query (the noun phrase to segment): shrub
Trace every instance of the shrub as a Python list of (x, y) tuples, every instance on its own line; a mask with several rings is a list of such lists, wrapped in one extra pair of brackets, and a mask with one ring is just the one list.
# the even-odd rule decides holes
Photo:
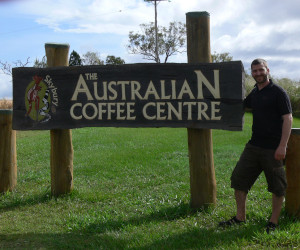
[[(300, 82), (294, 81), (288, 78), (273, 78), (275, 83), (284, 88), (289, 96), (291, 103), (293, 112), (293, 116), (300, 117)], [(251, 75), (247, 75), (245, 79), (245, 92), (246, 96), (250, 93), (253, 88), (255, 84), (255, 82)]]
[(283, 78), (279, 79), (274, 79), (275, 82), (279, 85), (283, 87), (286, 91), (290, 98), (291, 103), (294, 117), (295, 116), (300, 116), (300, 93), (299, 82), (297, 82), (287, 78)]

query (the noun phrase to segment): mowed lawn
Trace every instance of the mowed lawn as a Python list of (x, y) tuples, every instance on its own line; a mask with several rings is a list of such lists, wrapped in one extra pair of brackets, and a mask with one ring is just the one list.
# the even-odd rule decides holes
[[(213, 130), (214, 161), (217, 185), (217, 205), (206, 210), (192, 211), (189, 206), (190, 198), (189, 168), (186, 129), (158, 128), (86, 128), (73, 130), (74, 164), (74, 190), (71, 194), (56, 198), (50, 196), (50, 138), (49, 131), (17, 131), (18, 183), (16, 189), (0, 196), (0, 249), (179, 249), (262, 249), (277, 248), (300, 249), (300, 222), (288, 216), (283, 208), (279, 229), (271, 235), (265, 234), (264, 229), (271, 212), (271, 194), (268, 194), (264, 175), (260, 177), (249, 194), (247, 210), (247, 221), (245, 225), (224, 229), (218, 228), (218, 222), (235, 215), (235, 203), (230, 185), (230, 175), (245, 144), (251, 136), (251, 115), (246, 113), (244, 130), (240, 132)], [(295, 118), (293, 127), (300, 127), (300, 120)]]

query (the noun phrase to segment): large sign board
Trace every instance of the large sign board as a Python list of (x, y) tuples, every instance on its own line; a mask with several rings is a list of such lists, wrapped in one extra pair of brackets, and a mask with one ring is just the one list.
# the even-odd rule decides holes
[(44, 68), (33, 68), (25, 67), (13, 69), (13, 130), (33, 130), (66, 129), (85, 127), (172, 127), (205, 128), (232, 130), (242, 130), (243, 122), (244, 72), (242, 63), (238, 61), (218, 63), (178, 64), (173, 63), (163, 64), (136, 64), (114, 65), (84, 66)]

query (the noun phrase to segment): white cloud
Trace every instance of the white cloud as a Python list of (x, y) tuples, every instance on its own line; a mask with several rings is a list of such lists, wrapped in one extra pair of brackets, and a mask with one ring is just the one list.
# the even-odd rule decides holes
[[(82, 54), (88, 51), (99, 51), (104, 57), (108, 54), (122, 57), (127, 63), (146, 62), (141, 56), (131, 55), (127, 53), (126, 47), (129, 31), (139, 31), (139, 24), (154, 22), (154, 9), (153, 4), (140, 0), (26, 0), (21, 1), (13, 1), (9, 10), (14, 14), (14, 18), (18, 20), (11, 29), (25, 31), (12, 33), (6, 40), (4, 35), (1, 39), (3, 45), (0, 49), (1, 61), (25, 60), (29, 55), (33, 60), (44, 55), (44, 42), (58, 42), (69, 43), (71, 48)], [(170, 1), (161, 1), (158, 6), (158, 24), (166, 26), (173, 21), (186, 22), (186, 12), (207, 11), (210, 15), (211, 39), (211, 48), (218, 53), (229, 52), (234, 60), (242, 60), (247, 70), (253, 58), (263, 57), (269, 60), (271, 70), (276, 75), (300, 80), (300, 42), (300, 31), (299, 0), (263, 0), (259, 1), (247, 0), (240, 1), (232, 0), (172, 0)], [(179, 54), (170, 58), (171, 62), (186, 62), (186, 54)], [(1, 81), (0, 97), (11, 93), (11, 84), (9, 88)], [(0, 22), (8, 23), (3, 17), (7, 16), (1, 5), (0, 12)], [(26, 32), (26, 27), (23, 21), (30, 24), (34, 28)], [(13, 18), (8, 24), (12, 24)]]
[(6, 75), (1, 73), (0, 76), (0, 99), (4, 98), (8, 99), (12, 99), (12, 83), (11, 76)]
[(236, 50), (245, 51), (252, 51), (258, 47), (268, 47), (273, 44), (271, 41), (267, 43), (266, 38), (269, 37), (272, 32), (272, 27), (268, 25), (258, 27), (254, 21), (250, 21), (247, 25), (243, 25), (241, 29), (236, 35), (234, 33), (233, 35), (225, 34), (221, 36), (214, 41), (214, 45), (223, 51), (232, 51)]
[(152, 7), (143, 1), (131, 0), (117, 0), (113, 1), (109, 0), (79, 1), (54, 1), (56, 2), (46, 0), (42, 1), (33, 0), (24, 2), (23, 3), (23, 7), (19, 9), (20, 12), (29, 13), (34, 17), (37, 23), (48, 26), (58, 32), (93, 33), (105, 33), (126, 34), (140, 23), (151, 21)]

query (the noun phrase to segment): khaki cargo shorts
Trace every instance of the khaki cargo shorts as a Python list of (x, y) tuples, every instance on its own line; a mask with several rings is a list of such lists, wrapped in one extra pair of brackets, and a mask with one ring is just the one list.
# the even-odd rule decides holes
[(287, 186), (286, 175), (283, 165), (283, 161), (278, 161), (274, 159), (275, 150), (270, 149), (266, 149), (254, 146), (248, 143), (245, 148), (232, 174), (231, 179), (231, 187), (237, 190), (245, 191), (247, 194), (261, 173), (264, 172), (268, 185), (268, 191), (274, 194), (279, 197), (285, 195), (285, 191)]

